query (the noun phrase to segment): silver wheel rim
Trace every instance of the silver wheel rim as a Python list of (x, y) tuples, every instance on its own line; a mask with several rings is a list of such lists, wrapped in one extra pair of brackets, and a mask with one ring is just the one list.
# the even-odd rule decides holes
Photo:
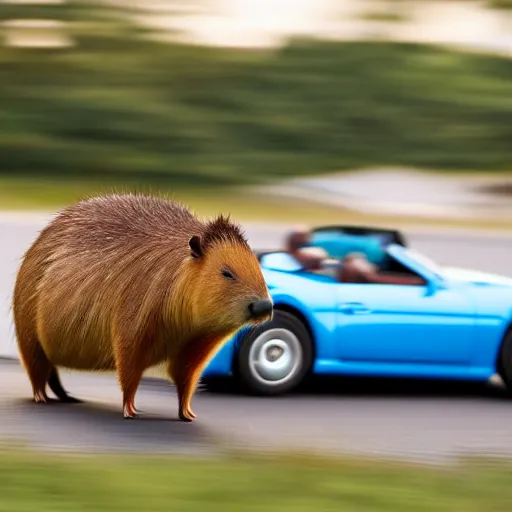
[(275, 386), (283, 384), (291, 380), (301, 368), (303, 358), (302, 347), (297, 337), (290, 330), (279, 328), (266, 330), (256, 338), (252, 344), (249, 353), (249, 368), (253, 377), (260, 382), (268, 386)]

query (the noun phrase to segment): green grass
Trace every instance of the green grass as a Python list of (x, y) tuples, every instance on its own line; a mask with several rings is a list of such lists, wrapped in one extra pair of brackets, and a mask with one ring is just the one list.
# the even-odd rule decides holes
[(512, 0), (486, 0), (486, 5), (491, 8), (496, 9), (508, 10), (512, 9)]
[(284, 512), (374, 512), (431, 511), (442, 512), (509, 512), (512, 505), (512, 465), (501, 463), (485, 465), (473, 463), (457, 468), (437, 469), (372, 462), (337, 461), (295, 456), (236, 456), (218, 459), (202, 460), (194, 457), (92, 456), (55, 455), (26, 452), (6, 452), (0, 456), (0, 511), (11, 512), (31, 511), (44, 512), (106, 511), (141, 512), (175, 511), (192, 512), (214, 511), (235, 512), (249, 511)]
[(512, 167), (512, 59), (460, 53), (430, 46), (368, 42), (343, 43), (298, 40), (278, 51), (243, 50), (158, 43), (142, 37), (144, 31), (130, 25), (118, 12), (82, 1), (73, 1), (59, 8), (59, 19), (70, 21), (69, 31), (77, 43), (74, 48), (53, 50), (16, 49), (0, 45), (0, 147), (1, 175), (8, 177), (78, 177), (90, 180), (137, 180), (161, 186), (261, 183), (283, 177), (373, 166), (410, 166), (427, 169), (509, 171)]
[(185, 203), (201, 216), (210, 216), (220, 213), (229, 213), (239, 222), (265, 222), (302, 223), (310, 226), (329, 223), (364, 224), (403, 227), (421, 225), (435, 227), (450, 227), (459, 228), (512, 230), (512, 219), (506, 218), (484, 219), (431, 219), (413, 216), (365, 214), (329, 205), (272, 196), (243, 187), (168, 187), (164, 186), (156, 187), (142, 183), (95, 182), (76, 180), (35, 180), (5, 179), (0, 177), (0, 211), (54, 211), (66, 205), (88, 196), (111, 191), (123, 192), (134, 192), (138, 191), (163, 193)]
[(371, 11), (361, 14), (360, 19), (364, 21), (377, 22), (393, 23), (398, 22), (403, 22), (408, 21), (408, 18), (403, 14), (399, 12), (387, 12)]
[(292, 200), (287, 201), (236, 187), (171, 187), (148, 185), (143, 183), (87, 182), (76, 180), (69, 181), (0, 179), (0, 210), (23, 211), (38, 210), (53, 211), (85, 197), (101, 193), (116, 192), (147, 192), (163, 193), (187, 204), (200, 215), (205, 216), (231, 212), (236, 219), (270, 221), (275, 220), (290, 221), (300, 219), (307, 219), (314, 222), (349, 215), (345, 210), (329, 206), (310, 204)]

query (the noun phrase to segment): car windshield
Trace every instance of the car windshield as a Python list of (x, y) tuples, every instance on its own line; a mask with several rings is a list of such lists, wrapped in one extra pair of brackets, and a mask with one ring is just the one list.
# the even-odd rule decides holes
[(440, 277), (443, 277), (444, 273), (442, 267), (430, 258), (419, 252), (411, 248), (407, 248), (403, 250), (405, 254), (417, 261), (431, 272), (435, 274)]

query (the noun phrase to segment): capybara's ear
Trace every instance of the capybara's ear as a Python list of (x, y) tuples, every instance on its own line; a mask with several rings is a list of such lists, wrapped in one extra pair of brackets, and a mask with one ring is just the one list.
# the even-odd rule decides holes
[(203, 256), (203, 249), (201, 243), (201, 239), (199, 236), (195, 235), (190, 238), (189, 242), (189, 246), (191, 250), (191, 254), (193, 258), (199, 258)]

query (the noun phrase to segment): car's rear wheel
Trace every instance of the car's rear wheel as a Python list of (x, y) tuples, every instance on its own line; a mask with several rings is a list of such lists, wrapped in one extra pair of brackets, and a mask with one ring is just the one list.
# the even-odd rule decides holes
[(249, 392), (262, 395), (276, 395), (288, 392), (295, 388), (300, 384), (311, 369), (313, 357), (312, 341), (308, 331), (301, 320), (289, 313), (275, 309), (272, 320), (248, 333), (242, 341), (237, 356), (236, 363), (237, 375), (243, 385)]

